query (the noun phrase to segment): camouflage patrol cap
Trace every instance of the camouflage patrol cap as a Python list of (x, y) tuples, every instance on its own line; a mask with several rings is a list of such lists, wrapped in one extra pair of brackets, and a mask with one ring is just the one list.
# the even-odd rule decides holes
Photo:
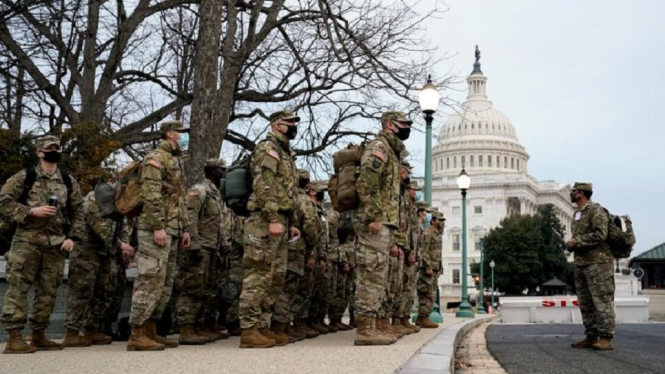
[(408, 169), (406, 170), (410, 172), (411, 172), (412, 168), (412, 167), (408, 161), (404, 160), (402, 160), (400, 164), (402, 168)]
[(573, 188), (572, 187), (573, 190), (586, 191), (592, 192), (592, 183), (580, 182), (575, 182)]
[(211, 159), (207, 159), (204, 165), (204, 167), (209, 168), (223, 168), (223, 169), (227, 168), (227, 166), (225, 160), (216, 158), (209, 158)]
[(310, 174), (308, 170), (304, 169), (297, 169), (298, 177), (300, 179), (305, 179), (310, 180)]
[(279, 111), (272, 113), (269, 117), (269, 121), (271, 124), (279, 120), (294, 121), (298, 122), (300, 121), (300, 117), (294, 114), (292, 111), (288, 110), (281, 110), (283, 111)]
[(181, 121), (177, 120), (171, 120), (163, 122), (160, 126), (160, 133), (163, 135), (170, 131), (183, 132), (189, 132), (190, 130), (189, 128), (185, 127)]
[(328, 190), (328, 181), (326, 180), (318, 180), (312, 182), (313, 186), (317, 192), (326, 191)]
[(441, 220), (441, 221), (445, 220), (443, 213), (437, 211), (433, 211), (432, 214), (432, 218), (436, 218), (437, 220)]
[(413, 122), (412, 120), (408, 118), (404, 112), (396, 111), (391, 111), (387, 112), (384, 112), (381, 116), (381, 123), (385, 123), (391, 121), (396, 121), (404, 123), (411, 125)]
[(429, 208), (429, 203), (427, 201), (419, 200), (420, 201), (416, 201), (415, 203), (418, 208), (426, 209)]
[(409, 189), (412, 190), (418, 191), (422, 191), (424, 189), (421, 187), (417, 185), (419, 184), (415, 181), (411, 181), (409, 185)]
[(52, 145), (56, 145), (59, 149), (60, 147), (60, 140), (58, 137), (51, 135), (47, 135), (37, 140), (35, 145), (37, 149), (46, 149)]

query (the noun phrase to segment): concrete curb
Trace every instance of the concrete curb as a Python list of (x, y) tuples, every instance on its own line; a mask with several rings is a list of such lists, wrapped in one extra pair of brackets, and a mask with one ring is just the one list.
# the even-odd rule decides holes
[(405, 363), (396, 373), (401, 374), (451, 374), (455, 372), (455, 355), (457, 347), (464, 336), (468, 331), (482, 323), (491, 321), (499, 318), (498, 314), (493, 316), (479, 317), (474, 319), (462, 321), (447, 327), (428, 342)]

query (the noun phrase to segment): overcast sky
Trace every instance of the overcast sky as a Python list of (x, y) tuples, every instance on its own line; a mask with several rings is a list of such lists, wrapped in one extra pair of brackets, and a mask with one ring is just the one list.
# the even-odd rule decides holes
[[(594, 199), (616, 214), (631, 214), (638, 239), (634, 255), (665, 242), (665, 155), (662, 149), (665, 144), (665, 97), (662, 90), (665, 85), (665, 1), (554, 1), (518, 0), (502, 1), (448, 0), (449, 11), (440, 19), (427, 23), (430, 38), (440, 51), (455, 55), (436, 69), (440, 77), (450, 71), (464, 77), (472, 71), (474, 45), (478, 44), (482, 53), (482, 70), (488, 78), (488, 98), (513, 122), (520, 140), (530, 154), (529, 173), (541, 180), (553, 179), (559, 182), (588, 181), (594, 184)], [(443, 94), (462, 102), (467, 91), (465, 83)], [(411, 149), (423, 149), (423, 134), (415, 134), (407, 143)], [(440, 127), (451, 111), (437, 113), (435, 126)], [(417, 169), (420, 176), (424, 167), (421, 163)]]

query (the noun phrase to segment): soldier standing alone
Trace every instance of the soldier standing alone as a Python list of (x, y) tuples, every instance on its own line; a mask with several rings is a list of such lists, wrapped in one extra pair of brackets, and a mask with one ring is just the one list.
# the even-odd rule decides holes
[(181, 121), (166, 121), (160, 127), (162, 140), (156, 149), (149, 153), (143, 161), (140, 172), (142, 212), (138, 219), (138, 243), (137, 264), (138, 276), (134, 284), (130, 317), (132, 332), (127, 345), (127, 351), (152, 351), (178, 347), (178, 342), (157, 335), (155, 322), (161, 318), (170, 298), (175, 278), (177, 249), (179, 244), (184, 248), (190, 247), (190, 237), (186, 230), (189, 225), (186, 206), (182, 156), (183, 149), (187, 148), (189, 139), (188, 128), (183, 127)]
[(570, 194), (571, 201), (577, 205), (572, 226), (572, 239), (567, 242), (568, 250), (574, 252), (575, 276), (575, 283), (585, 330), (586, 338), (572, 344), (572, 348), (593, 348), (597, 350), (613, 350), (612, 342), (615, 327), (614, 296), (615, 289), (613, 264), (614, 258), (610, 248), (606, 240), (608, 235), (609, 215), (603, 207), (590, 200), (593, 193), (591, 183), (584, 183), (576, 182)]
[[(39, 164), (34, 168), (24, 170), (12, 176), (2, 188), (0, 192), (0, 213), (18, 224), (13, 237), (11, 248), (7, 255), (7, 280), (8, 286), (0, 319), (9, 334), (9, 340), (3, 353), (32, 353), (38, 350), (58, 350), (64, 347), (47, 339), (44, 333), (50, 322), (50, 317), (55, 305), (56, 294), (64, 273), (65, 251), (70, 252), (75, 248), (72, 236), (79, 232), (83, 223), (82, 197), (78, 183), (58, 168), (61, 155), (59, 138), (53, 136), (45, 136), (37, 142), (37, 154), (40, 159)], [(33, 333), (30, 347), (23, 341), (21, 332), (28, 319), (28, 290), (35, 285), (35, 295), (30, 323)], [(28, 179), (32, 179), (32, 186), (28, 186)]]

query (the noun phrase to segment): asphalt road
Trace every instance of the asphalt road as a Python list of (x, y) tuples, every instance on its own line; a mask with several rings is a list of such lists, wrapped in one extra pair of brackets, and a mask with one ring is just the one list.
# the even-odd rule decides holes
[(578, 374), (582, 373), (625, 374), (665, 373), (665, 324), (655, 323), (625, 324), (617, 325), (613, 351), (596, 351), (592, 349), (572, 349), (569, 344), (583, 337), (583, 329), (582, 325), (562, 324), (510, 325), (494, 324), (488, 328), (486, 337), (488, 349), (506, 370), (512, 374)]

